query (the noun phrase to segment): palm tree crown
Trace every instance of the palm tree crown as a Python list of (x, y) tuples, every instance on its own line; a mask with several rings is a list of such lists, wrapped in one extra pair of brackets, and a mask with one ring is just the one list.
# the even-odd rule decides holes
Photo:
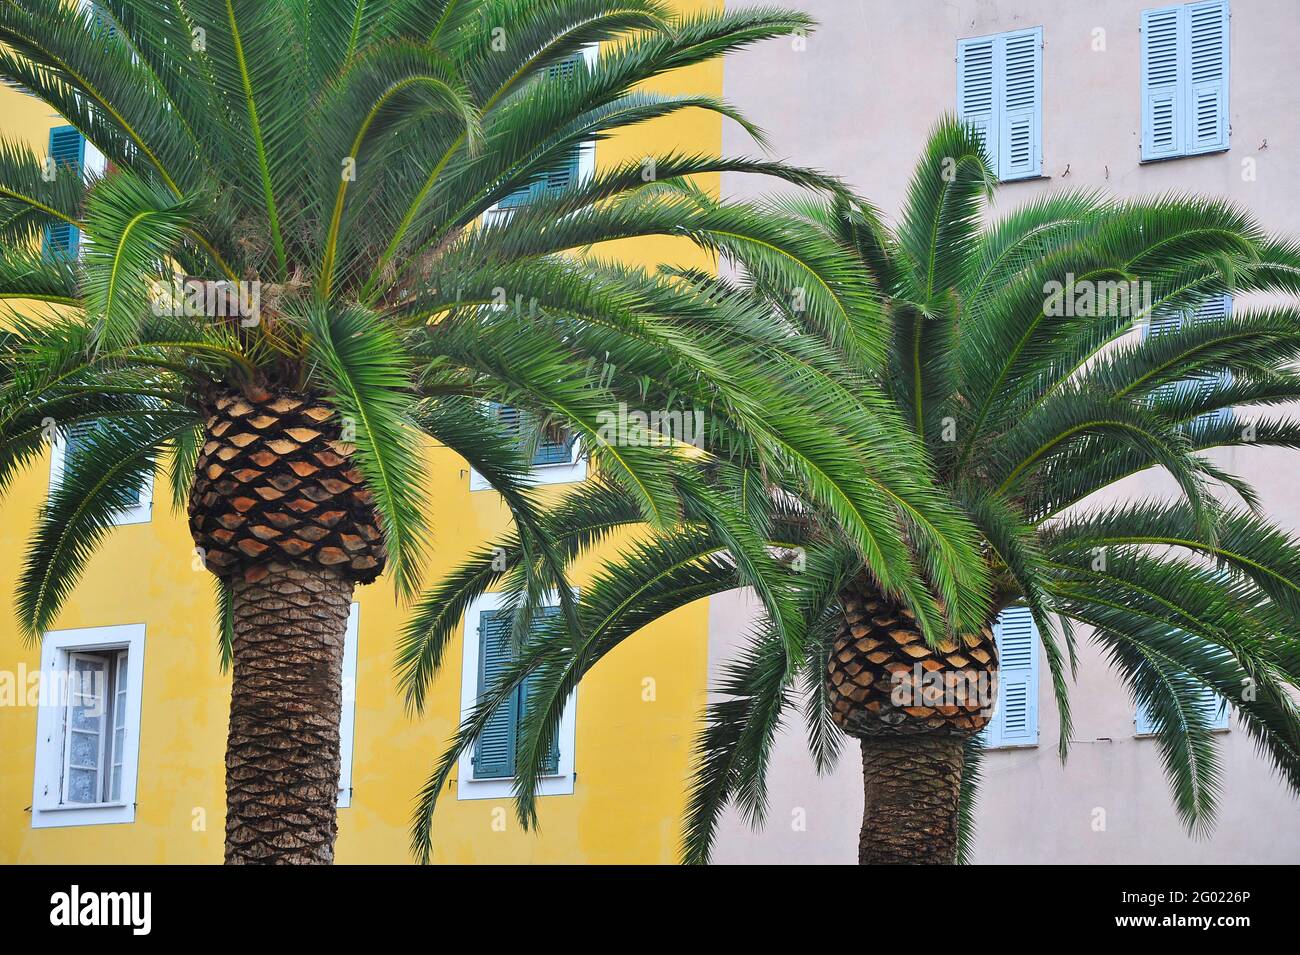
[[(772, 213), (806, 224), (853, 257), (875, 290), (872, 313), (889, 331), (882, 361), (862, 367), (859, 388), (878, 388), (927, 451), (934, 475), (979, 534), (979, 556), (992, 585), (984, 625), (1010, 604), (1027, 605), (1037, 625), (1059, 708), (1063, 759), (1071, 728), (1068, 688), (1079, 626), (1098, 643), (1152, 724), (1180, 817), (1195, 832), (1212, 821), (1220, 772), (1205, 693), (1225, 699), (1266, 758), (1292, 787), (1300, 790), (1300, 718), (1294, 701), (1300, 670), (1300, 540), (1269, 522), (1250, 486), (1205, 452), (1228, 446), (1300, 447), (1300, 425), (1287, 413), (1250, 413), (1300, 398), (1294, 363), (1300, 348), (1300, 245), (1268, 236), (1247, 214), (1223, 202), (1184, 195), (1120, 203), (1095, 194), (1055, 193), (987, 223), (985, 203), (997, 185), (974, 132), (945, 119), (927, 143), (895, 229), (861, 200), (799, 196), (773, 201)], [(864, 569), (861, 555), (795, 487), (769, 475), (753, 475), (766, 491), (732, 499), (762, 516), (770, 543), (789, 571), (778, 594), (804, 622), (795, 646), (767, 621), (727, 670), (702, 732), (683, 847), (688, 861), (706, 860), (723, 807), (734, 800), (752, 823), (764, 817), (766, 761), (780, 720), (802, 699), (810, 748), (821, 771), (833, 765), (839, 742), (834, 653), (842, 650), (846, 607), (877, 594), (905, 615), (910, 599)], [(607, 652), (656, 616), (740, 582), (726, 542), (703, 526), (640, 544), (624, 560), (611, 562), (578, 611), (600, 619), (607, 637), (576, 648), (559, 635), (537, 640), (514, 674), (555, 673), (553, 703)], [(1156, 467), (1177, 483), (1173, 499), (1133, 498), (1100, 507), (1088, 499), (1125, 478)], [(730, 292), (763, 295), (782, 321), (807, 328), (786, 287), (754, 268)], [(968, 844), (981, 741), (968, 741), (962, 782), (961, 835)], [(585, 523), (602, 531), (610, 518), (574, 498), (565, 524), (576, 542)], [(1282, 304), (1217, 313), (1205, 305), (1248, 293), (1270, 293)], [(527, 715), (535, 736), (554, 715), (541, 705)], [(428, 838), (427, 817), (416, 812), (416, 849)], [(524, 819), (533, 796), (526, 779), (517, 789)], [(635, 608), (612, 598), (636, 593)], [(467, 745), (468, 725), (452, 747)], [(910, 532), (909, 547), (927, 547)]]

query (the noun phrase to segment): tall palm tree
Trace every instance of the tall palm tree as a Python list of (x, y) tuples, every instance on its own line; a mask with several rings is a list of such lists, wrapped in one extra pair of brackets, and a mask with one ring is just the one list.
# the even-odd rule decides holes
[[(1137, 703), (1149, 714), (1180, 817), (1193, 832), (1211, 825), (1221, 776), (1206, 692), (1226, 701), (1262, 753), (1292, 788), (1300, 791), (1300, 539), (1269, 522), (1249, 484), (1204, 452), (1231, 446), (1300, 448), (1300, 423), (1288, 413), (1237, 415), (1299, 399), (1300, 244), (1268, 236), (1246, 213), (1222, 202), (1186, 195), (1123, 203), (1092, 194), (1055, 192), (990, 223), (984, 213), (996, 184), (975, 134), (950, 119), (939, 123), (920, 158), (897, 228), (891, 229), (862, 201), (799, 197), (773, 202), (772, 212), (815, 229), (854, 257), (874, 286), (890, 338), (885, 361), (862, 369), (857, 388), (879, 389), (928, 453), (933, 473), (978, 532), (992, 591), (976, 627), (928, 632), (907, 595), (882, 580), (802, 490), (775, 473), (699, 475), (768, 529), (769, 547), (788, 574), (773, 586), (800, 639), (791, 641), (768, 619), (728, 668), (702, 730), (683, 843), (685, 860), (706, 861), (723, 808), (733, 801), (752, 824), (765, 815), (767, 759), (780, 722), (801, 699), (810, 750), (820, 771), (833, 765), (844, 733), (860, 741), (865, 803), (858, 858), (863, 863), (953, 862), (968, 854), (981, 746), (999, 661), (991, 625), (1012, 603), (1026, 606), (1036, 622), (1060, 714), (1060, 754), (1065, 758), (1071, 723), (1068, 689), (1079, 627), (1102, 648)], [(502, 679), (503, 690), (527, 678), (542, 689), (521, 730), (535, 758), (569, 690), (601, 657), (658, 615), (741, 583), (728, 545), (703, 522), (688, 523), (608, 562), (576, 609), (592, 636), (579, 645), (557, 631), (540, 635)], [(615, 490), (586, 489), (564, 503), (563, 525), (573, 546), (635, 516)], [(755, 264), (737, 284), (713, 283), (717, 298), (765, 296), (779, 324), (808, 329), (788, 290)], [(1178, 495), (1095, 504), (1093, 495), (1149, 468), (1172, 476)], [(479, 725), (465, 723), (426, 788), (413, 827), (413, 848), (426, 851), (435, 787)], [(1286, 303), (1210, 317), (1203, 304), (1236, 293), (1270, 293)], [(527, 768), (515, 785), (521, 820), (532, 822), (533, 770)], [(929, 547), (908, 527), (908, 547)]]
[[(590, 252), (608, 240), (672, 234), (722, 256), (759, 256), (766, 274), (810, 285), (806, 320), (844, 356), (880, 352), (882, 339), (864, 322), (870, 291), (840, 248), (798, 223), (769, 220), (761, 209), (708, 202), (690, 177), (739, 170), (838, 192), (837, 183), (777, 163), (670, 152), (573, 179), (575, 154), (621, 128), (693, 108), (743, 120), (711, 96), (640, 93), (643, 81), (809, 25), (805, 16), (770, 8), (675, 17), (657, 0), (385, 0), (105, 0), (90, 9), (17, 0), (0, 4), (0, 77), (47, 103), (108, 159), (107, 176), (52, 165), (15, 140), (0, 143), (0, 297), (23, 306), (0, 333), (0, 491), (41, 454), (53, 429), (70, 441), (62, 478), (39, 517), (17, 593), (22, 630), (35, 639), (52, 624), (95, 548), (160, 460), (166, 460), (174, 503), (187, 512), (197, 555), (216, 577), (223, 657), (234, 665), (227, 771), (227, 862), (329, 862), (333, 857), (343, 635), (352, 589), (387, 570), (400, 595), (418, 593), (425, 531), (424, 442), (455, 450), (505, 498), (529, 558), (527, 587), (561, 589), (564, 621), (577, 627), (574, 604), (527, 475), (534, 448), (576, 434), (602, 481), (620, 489), (646, 524), (663, 529), (713, 500), (674, 449), (608, 438), (600, 414), (643, 396), (646, 380), (668, 390), (663, 407), (705, 408), (716, 440), (743, 434), (750, 461), (815, 480), (815, 498), (855, 541), (879, 538), (892, 526), (860, 472), (858, 445), (870, 440), (907, 443), (903, 428), (872, 420), (825, 426), (784, 371), (800, 348), (797, 338), (750, 325), (743, 339), (730, 333), (737, 316), (677, 275), (620, 267)], [(916, 463), (885, 474), (892, 492), (932, 517), (934, 560), (952, 582), (949, 616), (960, 620), (963, 553), (973, 553), (973, 532), (928, 480)], [(711, 526), (734, 543), (746, 578), (777, 607), (766, 551), (743, 510), (717, 509)], [(897, 546), (879, 556), (880, 573), (913, 593), (923, 589), (923, 565)], [(512, 429), (499, 407), (520, 409), (524, 424)]]

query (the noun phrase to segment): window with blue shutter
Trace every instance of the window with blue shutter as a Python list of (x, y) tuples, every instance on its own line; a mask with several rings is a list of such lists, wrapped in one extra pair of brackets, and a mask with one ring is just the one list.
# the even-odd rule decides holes
[[(498, 204), (498, 209), (507, 209), (522, 206), (550, 194), (561, 192), (579, 181), (580, 173), (580, 149), (575, 149), (563, 164), (538, 176), (530, 183), (503, 198)], [(579, 65), (584, 62), (584, 54), (580, 51), (548, 67), (545, 71), (546, 78), (566, 80), (573, 78)]]
[[(568, 464), (572, 462), (575, 439), (574, 435), (566, 433), (562, 436), (543, 435), (531, 462), (533, 467), (561, 464)], [(492, 407), (498, 418), (507, 430), (522, 437), (531, 420), (519, 409), (494, 402)]]
[[(514, 775), (519, 728), (527, 708), (533, 685), (531, 679), (518, 688), (491, 716), (479, 738), (473, 759), (474, 779), (510, 778)], [(500, 610), (483, 611), (479, 617), (479, 654), (478, 683), (480, 697), (494, 686), (511, 662), (514, 650), (510, 635), (510, 614)], [(559, 760), (558, 742), (553, 739), (543, 771), (552, 774), (557, 773)], [(539, 616), (543, 619), (558, 613), (558, 608), (546, 608)]]
[(996, 710), (985, 731), (984, 742), (985, 747), (1036, 745), (1038, 741), (1038, 633), (1028, 606), (1013, 606), (1005, 609), (999, 616), (993, 627), (999, 658), (999, 666)]
[[(59, 126), (50, 129), (48, 155), (54, 166), (56, 176), (69, 175), (80, 177), (84, 169), (86, 140), (73, 126)], [(43, 241), (43, 253), (45, 257), (75, 258), (78, 253), (80, 234), (79, 229), (69, 223), (60, 222), (46, 226)]]
[(1001, 181), (1040, 176), (1042, 166), (1042, 28), (1037, 28), (957, 41), (958, 118), (972, 126), (983, 142), (992, 166)]
[[(1197, 704), (1205, 715), (1212, 729), (1227, 729), (1229, 725), (1229, 712), (1227, 701), (1212, 689), (1207, 687), (1198, 694)], [(1135, 735), (1153, 735), (1157, 731), (1150, 712), (1145, 705), (1138, 704), (1135, 716)]]
[[(1171, 333), (1189, 325), (1194, 325), (1205, 322), (1219, 322), (1231, 315), (1233, 299), (1229, 293), (1218, 293), (1206, 297), (1197, 307), (1186, 310), (1166, 310), (1152, 315), (1147, 334), (1154, 336)], [(1193, 382), (1174, 382), (1162, 386), (1154, 393), (1160, 397), (1170, 397), (1181, 388), (1196, 388), (1201, 395), (1208, 395), (1217, 385), (1229, 383), (1232, 379), (1230, 372), (1222, 372), (1217, 378), (1200, 380)], [(1196, 423), (1231, 421), (1232, 411), (1229, 407), (1197, 416)]]
[(1144, 10), (1141, 15), (1141, 85), (1142, 131), (1141, 159), (1147, 161), (1223, 150), (1229, 148), (1229, 8), (1227, 0), (1203, 0), (1195, 3)]

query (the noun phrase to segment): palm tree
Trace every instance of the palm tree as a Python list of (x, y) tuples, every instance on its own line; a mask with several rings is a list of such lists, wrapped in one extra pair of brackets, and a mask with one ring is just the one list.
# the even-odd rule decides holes
[[(1213, 822), (1220, 772), (1206, 693), (1230, 704), (1242, 726), (1287, 783), (1300, 791), (1300, 539), (1269, 522), (1247, 481), (1221, 468), (1207, 450), (1232, 446), (1300, 447), (1300, 422), (1285, 414), (1238, 418), (1233, 409), (1281, 405), (1299, 398), (1300, 244), (1267, 236), (1247, 214), (1222, 202), (1184, 195), (1121, 203), (1092, 194), (1056, 192), (987, 224), (984, 205), (996, 186), (974, 132), (944, 119), (923, 150), (898, 227), (891, 229), (862, 201), (801, 196), (772, 202), (772, 213), (815, 229), (853, 256), (874, 285), (890, 337), (885, 361), (864, 368), (856, 387), (880, 390), (928, 453), (935, 476), (976, 529), (992, 589), (977, 626), (935, 633), (920, 621), (910, 597), (880, 578), (799, 486), (773, 472), (699, 477), (755, 516), (786, 573), (775, 600), (798, 626), (767, 620), (728, 668), (701, 733), (683, 844), (686, 861), (706, 862), (721, 813), (733, 801), (754, 825), (765, 816), (767, 759), (781, 719), (802, 700), (810, 750), (820, 771), (833, 766), (844, 733), (859, 740), (865, 773), (860, 863), (952, 862), (966, 857), (973, 824), (979, 757), (998, 665), (991, 625), (1006, 607), (1023, 604), (1036, 622), (1060, 714), (1060, 754), (1065, 758), (1071, 723), (1068, 689), (1079, 627), (1100, 645), (1151, 721), (1180, 818), (1195, 833)], [(699, 521), (646, 541), (607, 565), (577, 606), (590, 638), (578, 645), (557, 630), (534, 641), (502, 683), (534, 680), (541, 698), (525, 718), (524, 739), (544, 739), (566, 694), (600, 658), (656, 616), (741, 583), (728, 543)], [(636, 515), (589, 489), (566, 501), (562, 520), (572, 542)], [(788, 291), (754, 264), (737, 285), (714, 284), (716, 297), (764, 295), (779, 323), (808, 330)], [(1092, 495), (1153, 467), (1173, 476), (1178, 496), (1095, 504)], [(413, 827), (413, 847), (426, 852), (435, 787), (478, 726), (467, 720), (426, 787)], [(1211, 317), (1203, 306), (1235, 293), (1272, 293), (1288, 303)], [(521, 821), (532, 822), (532, 771), (515, 784)], [(904, 540), (915, 551), (929, 548), (909, 525)], [(1114, 297), (1111, 305), (1087, 306), (1085, 293)]]
[[(769, 220), (762, 209), (708, 202), (690, 177), (739, 170), (839, 192), (838, 183), (778, 163), (671, 152), (574, 178), (575, 155), (620, 128), (693, 108), (744, 120), (711, 96), (640, 93), (642, 81), (810, 25), (805, 16), (770, 8), (675, 17), (656, 1), (521, 0), (106, 0), (89, 11), (62, 4), (0, 4), (0, 77), (47, 103), (108, 159), (107, 176), (47, 164), (20, 142), (0, 143), (0, 297), (42, 311), (14, 316), (0, 335), (0, 491), (41, 455), (53, 429), (69, 443), (62, 478), (39, 517), (17, 592), (21, 628), (34, 640), (50, 626), (118, 512), (165, 460), (174, 504), (187, 512), (197, 556), (216, 577), (222, 658), (234, 666), (227, 774), (227, 862), (331, 862), (333, 856), (343, 635), (352, 589), (388, 571), (400, 595), (417, 594), (426, 535), (423, 443), (435, 441), (457, 452), (504, 497), (520, 536), (530, 593), (558, 587), (566, 623), (577, 627), (574, 603), (527, 472), (535, 449), (576, 435), (602, 481), (625, 494), (642, 521), (663, 531), (716, 497), (675, 449), (607, 438), (600, 414), (644, 397), (646, 381), (666, 390), (663, 407), (705, 408), (714, 441), (742, 434), (749, 461), (817, 481), (813, 496), (853, 539), (874, 539), (892, 527), (860, 473), (858, 446), (868, 439), (908, 444), (903, 428), (872, 420), (824, 426), (786, 373), (799, 339), (750, 323), (744, 337), (730, 333), (745, 311), (727, 309), (670, 269), (655, 275), (600, 259), (590, 249), (610, 240), (672, 234), (725, 257), (759, 256), (766, 274), (812, 287), (805, 318), (845, 356), (880, 350), (881, 339), (861, 323), (869, 291), (840, 248), (798, 223)], [(932, 543), (955, 591), (974, 535), (924, 474), (917, 464), (886, 473), (891, 491), (934, 519)], [(745, 512), (722, 508), (711, 523), (740, 552), (746, 581), (774, 599), (771, 563)], [(879, 556), (880, 573), (917, 592), (926, 569), (898, 546)]]

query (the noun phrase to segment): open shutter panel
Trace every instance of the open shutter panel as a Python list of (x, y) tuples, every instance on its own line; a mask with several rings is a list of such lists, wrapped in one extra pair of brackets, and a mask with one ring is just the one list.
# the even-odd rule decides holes
[(1190, 86), (1188, 97), (1188, 132), (1187, 153), (1197, 153), (1226, 149), (1229, 145), (1227, 108), (1228, 98), (1228, 8), (1225, 0), (1189, 4), (1183, 11), (1187, 26)]
[(1001, 130), (998, 173), (1002, 181), (1041, 175), (1041, 131), (1042, 37), (1040, 28), (1005, 35), (998, 38), (1002, 49), (1004, 103), (1001, 112)]
[(958, 113), (960, 120), (970, 125), (982, 140), (992, 169), (999, 169), (997, 109), (995, 94), (995, 50), (996, 36), (962, 40), (958, 41)]
[[(509, 777), (513, 775), (514, 750), (518, 718), (518, 694), (516, 693), (493, 713), (479, 738), (474, 755), (474, 778), (479, 779)], [(512, 654), (508, 615), (499, 611), (485, 611), (479, 617), (479, 693), (481, 699), (493, 687), (510, 662)]]
[(1038, 670), (1038, 634), (1029, 609), (1020, 605), (1004, 609), (993, 627), (999, 658), (999, 668), (996, 712), (989, 725), (987, 745), (996, 746), (1037, 744), (1038, 738), (1037, 714)]
[[(55, 175), (74, 175), (80, 177), (84, 168), (85, 152), (85, 139), (73, 126), (60, 126), (50, 129), (48, 155), (55, 165)], [(60, 222), (46, 226), (43, 253), (47, 257), (75, 258), (78, 252), (80, 235), (79, 230), (69, 223)]]
[(1142, 11), (1141, 72), (1142, 122), (1142, 159), (1147, 160), (1180, 155), (1184, 150), (1182, 133), (1183, 123), (1183, 106), (1179, 91), (1182, 86), (1179, 29), (1180, 14), (1178, 6)]

